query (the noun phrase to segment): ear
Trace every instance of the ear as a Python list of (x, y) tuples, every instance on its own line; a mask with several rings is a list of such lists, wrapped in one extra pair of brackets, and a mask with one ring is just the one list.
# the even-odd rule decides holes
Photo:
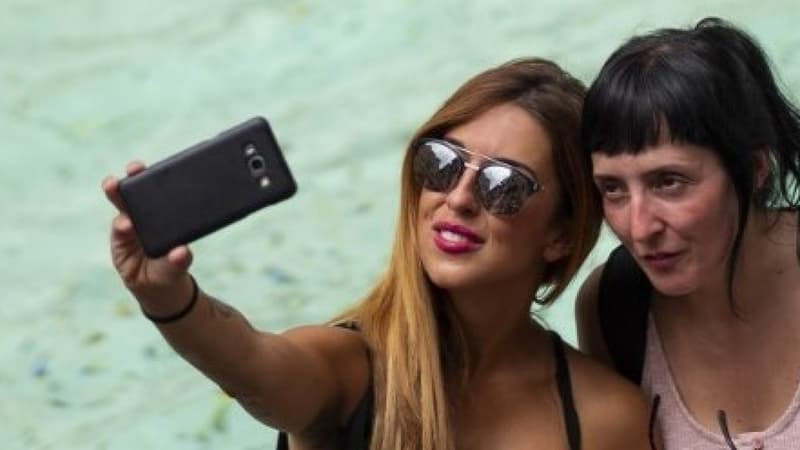
[(754, 183), (753, 187), (756, 192), (760, 190), (764, 187), (764, 184), (768, 178), (770, 169), (769, 158), (769, 151), (765, 148), (760, 148), (754, 152), (753, 157)]

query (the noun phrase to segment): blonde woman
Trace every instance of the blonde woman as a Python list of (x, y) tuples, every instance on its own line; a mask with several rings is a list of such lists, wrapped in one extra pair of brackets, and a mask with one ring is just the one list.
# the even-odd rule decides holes
[[(391, 259), (383, 278), (357, 306), (326, 325), (302, 326), (278, 335), (253, 329), (239, 312), (199, 289), (188, 271), (192, 255), (186, 247), (174, 248), (165, 258), (146, 259), (123, 209), (112, 223), (111, 240), (112, 258), (121, 278), (166, 339), (180, 354), (240, 402), (255, 418), (282, 431), (278, 446), (294, 450), (323, 449), (421, 450), (473, 449), (638, 449), (647, 447), (647, 406), (635, 387), (570, 348), (530, 316), (532, 302), (551, 303), (565, 288), (596, 241), (601, 218), (598, 199), (592, 182), (589, 156), (581, 153), (578, 134), (584, 86), (548, 60), (518, 59), (477, 75), (457, 90), (411, 139), (402, 168), (401, 212)], [(102, 185), (110, 201), (119, 207), (118, 180), (109, 176)], [(142, 164), (130, 164), (127, 173), (142, 171)], [(187, 311), (176, 319), (175, 311)]]

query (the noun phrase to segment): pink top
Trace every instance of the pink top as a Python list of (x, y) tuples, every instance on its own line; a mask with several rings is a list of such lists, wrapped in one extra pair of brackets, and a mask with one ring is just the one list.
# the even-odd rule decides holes
[[(728, 450), (729, 448), (719, 429), (708, 430), (693, 417), (686, 407), (674, 383), (653, 318), (648, 318), (647, 343), (642, 379), (642, 388), (651, 400), (657, 395), (661, 397), (656, 419), (656, 426), (660, 430), (664, 445), (664, 450)], [(779, 419), (765, 430), (756, 432), (749, 432), (731, 436), (738, 450), (800, 450), (800, 388), (795, 393), (791, 403)], [(729, 424), (732, 419), (728, 417)]]

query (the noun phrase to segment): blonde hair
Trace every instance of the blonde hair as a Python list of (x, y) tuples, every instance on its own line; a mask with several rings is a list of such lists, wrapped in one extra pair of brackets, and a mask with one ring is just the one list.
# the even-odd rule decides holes
[(546, 129), (553, 148), (553, 158), (561, 189), (559, 216), (567, 231), (572, 250), (568, 256), (546, 268), (545, 283), (549, 288), (540, 303), (551, 303), (567, 286), (597, 239), (601, 218), (598, 197), (592, 184), (590, 160), (579, 147), (580, 114), (585, 90), (584, 85), (550, 61), (531, 58), (514, 60), (479, 74), (462, 85), (416, 133), (407, 148), (402, 170), (401, 208), (391, 258), (384, 276), (362, 302), (336, 319), (357, 321), (373, 354), (372, 378), (375, 395), (375, 410), (371, 450), (453, 450), (454, 440), (448, 417), (449, 405), (460, 387), (445, 389), (445, 375), (460, 375), (463, 382), (469, 367), (462, 332), (448, 302), (440, 301), (441, 293), (428, 279), (421, 264), (416, 237), (417, 204), (421, 189), (413, 182), (413, 148), (422, 137), (440, 137), (453, 128), (472, 120), (492, 107), (511, 102), (526, 111)]

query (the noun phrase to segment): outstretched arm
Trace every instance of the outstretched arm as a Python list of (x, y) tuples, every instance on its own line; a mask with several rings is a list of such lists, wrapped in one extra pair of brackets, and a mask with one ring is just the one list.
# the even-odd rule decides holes
[[(106, 196), (119, 212), (112, 222), (110, 244), (113, 263), (123, 281), (148, 316), (154, 318), (160, 332), (178, 353), (236, 399), (255, 417), (266, 424), (302, 436), (307, 433), (324, 434), (326, 429), (335, 430), (354, 406), (366, 387), (369, 375), (369, 362), (366, 345), (359, 334), (338, 328), (319, 326), (301, 327), (282, 334), (266, 333), (254, 329), (242, 314), (231, 307), (207, 294), (195, 284), (188, 272), (193, 257), (187, 246), (174, 248), (165, 256), (154, 259), (145, 255), (119, 195), (119, 181), (113, 177), (108, 177), (101, 183)], [(130, 163), (126, 169), (129, 176), (144, 170), (142, 163)], [(181, 310), (187, 313), (176, 320), (159, 323), (159, 318), (175, 317)]]

